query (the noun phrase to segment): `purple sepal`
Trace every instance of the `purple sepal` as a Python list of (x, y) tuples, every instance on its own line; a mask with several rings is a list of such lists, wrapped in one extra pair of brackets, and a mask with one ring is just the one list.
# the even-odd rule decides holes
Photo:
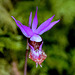
[(25, 36), (29, 38), (33, 35), (33, 31), (28, 27), (24, 25), (23, 26), (21, 22), (16, 20), (13, 16), (11, 16), (15, 21), (17, 25)]
[(35, 16), (33, 20), (32, 27), (33, 32), (35, 32), (36, 28), (37, 28), (38, 22), (37, 15), (38, 7), (36, 7), (36, 9)]
[(29, 27), (31, 28), (32, 17), (32, 13), (31, 11), (29, 18)]
[(35, 33), (38, 34), (48, 26), (52, 20), (55, 15), (53, 15), (53, 16), (44, 22), (36, 29)]
[(49, 24), (46, 28), (41, 31), (40, 31), (39, 35), (40, 35), (49, 30), (57, 23), (61, 20), (57, 20), (59, 21), (55, 21)]

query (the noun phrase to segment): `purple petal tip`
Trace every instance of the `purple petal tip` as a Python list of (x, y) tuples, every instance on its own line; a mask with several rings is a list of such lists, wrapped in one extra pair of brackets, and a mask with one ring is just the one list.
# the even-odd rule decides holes
[(60, 20), (59, 18), (58, 23)]
[(60, 19), (56, 21), (58, 22), (57, 23), (61, 20)]
[(32, 12), (29, 13), (32, 15)]
[(12, 15), (11, 17), (16, 21), (16, 20)]
[(53, 19), (55, 15), (53, 15), (52, 18)]
[(14, 17), (12, 15), (11, 17), (14, 19)]
[(54, 14), (53, 17), (55, 16)]

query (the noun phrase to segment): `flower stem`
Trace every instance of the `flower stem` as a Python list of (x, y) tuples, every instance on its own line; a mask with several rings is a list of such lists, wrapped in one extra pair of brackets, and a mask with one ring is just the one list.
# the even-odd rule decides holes
[(27, 46), (25, 58), (25, 66), (24, 71), (24, 75), (27, 75), (27, 58), (29, 49), (28, 42), (28, 38), (27, 41)]

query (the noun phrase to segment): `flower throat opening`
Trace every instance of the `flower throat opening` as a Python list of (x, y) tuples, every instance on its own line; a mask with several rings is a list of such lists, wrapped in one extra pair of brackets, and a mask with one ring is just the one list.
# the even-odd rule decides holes
[(39, 48), (42, 43), (42, 41), (40, 42), (30, 41), (32, 40), (28, 39), (28, 43), (32, 46), (34, 46), (32, 47), (36, 50), (39, 50)]

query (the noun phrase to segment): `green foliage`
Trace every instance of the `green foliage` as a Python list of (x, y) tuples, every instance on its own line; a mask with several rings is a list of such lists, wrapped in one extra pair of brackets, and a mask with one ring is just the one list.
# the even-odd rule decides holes
[(0, 4), (0, 34), (4, 34), (8, 31), (14, 32), (14, 33), (18, 32), (16, 30), (16, 26), (12, 19), (11, 20), (11, 15), (10, 15), (8, 10), (11, 10), (13, 8), (11, 3), (10, 0), (5, 1), (7, 0), (0, 0), (1, 1)]
[(52, 13), (53, 11), (55, 15), (56, 13), (56, 17), (59, 18), (62, 16), (63, 18), (63, 22), (65, 25), (69, 25), (70, 23), (70, 26), (73, 22), (73, 19), (75, 16), (74, 12), (75, 14), (75, 7), (74, 9), (75, 4), (75, 1), (73, 0), (47, 0), (51, 2), (52, 6)]
[[(25, 60), (25, 56), (26, 42), (26, 38), (24, 38), (22, 34), (20, 30), (17, 31), (16, 25), (14, 21), (11, 17), (12, 16), (13, 16), (23, 24), (26, 25), (28, 25), (28, 21), (30, 12), (32, 11), (33, 15), (32, 18), (34, 18), (36, 7), (37, 5), (38, 7), (38, 26), (49, 18), (53, 15), (55, 14), (53, 21), (60, 19), (61, 21), (57, 24), (50, 30), (42, 35), (41, 37), (42, 37), (44, 42), (43, 47), (43, 49), (47, 55), (47, 57), (45, 61), (42, 64), (43, 67), (41, 69), (40, 66), (37, 68), (36, 68), (35, 64), (32, 60), (28, 58), (28, 75), (57, 75), (55, 74), (53, 69), (55, 69), (59, 75), (70, 75), (75, 75), (75, 56), (75, 47), (72, 47), (70, 41), (73, 43), (72, 39), (69, 39), (68, 35), (70, 35), (69, 31), (74, 30), (74, 34), (75, 32), (74, 28), (75, 26), (74, 18), (75, 16), (75, 1), (73, 0), (43, 0), (21, 1), (17, 1), (16, 5), (14, 5), (14, 9), (12, 3), (11, 4), (10, 0), (0, 0), (0, 33), (0, 52), (7, 58), (3, 59), (0, 59), (0, 62), (2, 63), (6, 63), (10, 61), (12, 62), (15, 58), (16, 59), (18, 63), (18, 67), (21, 72), (23, 73), (24, 66)], [(6, 65), (5, 64), (1, 64), (0, 66), (0, 74), (3, 75), (9, 75), (10, 72), (5, 69), (6, 68), (2, 69), (1, 66), (7, 66), (7, 68), (9, 68), (8, 65), (10, 66), (10, 64)], [(75, 37), (75, 35), (71, 35), (74, 37)], [(65, 69), (66, 73), (66, 74), (64, 72)], [(53, 70), (53, 72), (50, 71)], [(21, 33), (21, 35), (19, 34)], [(6, 51), (8, 52), (5, 52)]]
[(10, 75), (11, 71), (11, 67), (10, 66), (7, 62), (6, 60), (2, 59), (0, 59), (0, 75)]
[(0, 42), (0, 52), (3, 52), (4, 44), (3, 42)]
[(12, 34), (7, 36), (10, 36), (8, 37), (0, 37), (0, 44), (1, 42), (0, 47), (4, 48), (3, 47), (5, 47), (6, 49), (13, 50), (24, 50), (25, 46), (24, 46), (22, 41), (20, 40), (22, 40), (22, 36), (18, 35), (14, 35)]

